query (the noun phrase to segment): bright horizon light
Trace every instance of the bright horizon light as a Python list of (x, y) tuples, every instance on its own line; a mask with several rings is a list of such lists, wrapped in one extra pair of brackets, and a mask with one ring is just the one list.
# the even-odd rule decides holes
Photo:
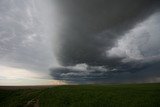
[(5, 66), (0, 65), (1, 74), (0, 77), (0, 85), (14, 85), (12, 86), (17, 85), (61, 85), (66, 84), (66, 83), (62, 81), (54, 80), (48, 75), (47, 75), (44, 73), (40, 73), (35, 71), (31, 71), (24, 69), (11, 67)]

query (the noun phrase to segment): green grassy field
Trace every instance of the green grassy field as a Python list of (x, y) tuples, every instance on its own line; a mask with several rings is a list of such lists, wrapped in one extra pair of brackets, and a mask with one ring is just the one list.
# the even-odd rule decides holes
[(40, 107), (160, 107), (160, 84), (130, 84), (126, 85), (122, 84), (124, 85), (80, 85), (60, 86), (46, 88), (32, 89), (18, 89), (12, 90), (8, 89), (0, 89), (0, 107), (24, 107), (25, 104), (29, 101), (33, 99), (39, 100), (38, 101)]

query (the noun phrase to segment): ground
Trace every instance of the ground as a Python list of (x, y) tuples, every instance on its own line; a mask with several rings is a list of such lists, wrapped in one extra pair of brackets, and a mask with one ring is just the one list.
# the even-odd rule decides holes
[(42, 87), (44, 86), (34, 87), (0, 87), (0, 106), (3, 107), (160, 107), (160, 84), (156, 83), (157, 84), (121, 84), (99, 85), (76, 85), (54, 86), (50, 86)]

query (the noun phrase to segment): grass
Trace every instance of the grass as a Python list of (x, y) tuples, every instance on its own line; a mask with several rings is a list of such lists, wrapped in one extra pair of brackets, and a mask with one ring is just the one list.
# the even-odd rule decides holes
[(37, 97), (41, 92), (43, 90), (39, 90), (25, 89), (20, 89), (15, 90), (0, 90), (0, 107), (22, 107), (30, 100)]
[(160, 84), (128, 84), (124, 85), (125, 84), (121, 85), (79, 85), (61, 86), (53, 87), (42, 89), (30, 89), (10, 90), (0, 90), (0, 106), (3, 107), (22, 107), (30, 100), (34, 98), (39, 100), (39, 103), (40, 107), (160, 107)]

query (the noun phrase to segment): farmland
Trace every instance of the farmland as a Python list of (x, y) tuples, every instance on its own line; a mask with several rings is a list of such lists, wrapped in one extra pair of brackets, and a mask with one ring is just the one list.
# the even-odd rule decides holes
[[(12, 87), (0, 87), (0, 103), (1, 107), (27, 107), (27, 103), (30, 101), (33, 101), (33, 105), (29, 106), (38, 107), (38, 106), (43, 107), (160, 107), (160, 84), (156, 83), (154, 84), (120, 84), (100, 85), (72, 85), (56, 86), (36, 87), (17, 87), (12, 89)], [(37, 104), (37, 106), (34, 105)]]

